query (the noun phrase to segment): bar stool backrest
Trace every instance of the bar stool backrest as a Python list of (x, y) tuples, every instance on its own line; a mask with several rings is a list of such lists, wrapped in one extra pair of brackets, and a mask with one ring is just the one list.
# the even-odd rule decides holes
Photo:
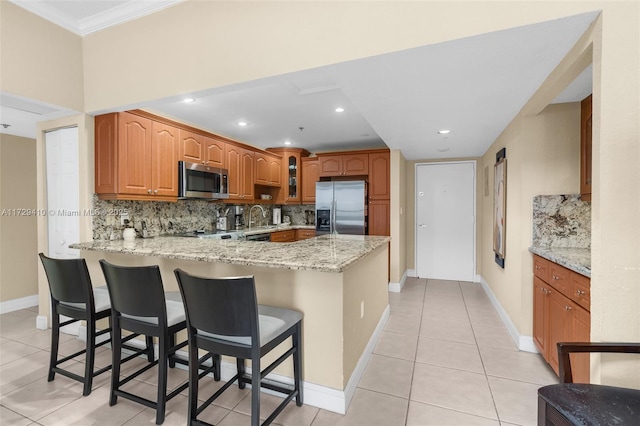
[(206, 278), (189, 275), (178, 268), (175, 272), (184, 302), (189, 327), (212, 334), (236, 337), (250, 337), (252, 342), (260, 342), (259, 338), (258, 311), (254, 276), (223, 278)]
[(158, 265), (135, 267), (130, 267), (114, 265), (102, 259), (100, 264), (104, 274), (111, 301), (112, 310), (125, 315), (140, 317), (158, 317), (158, 324), (167, 326), (167, 312), (164, 291), (160, 271)]
[(56, 259), (48, 257), (41, 252), (39, 255), (43, 265), (47, 278), (52, 299), (57, 302), (68, 303), (79, 303), (88, 304), (85, 308), (93, 312), (94, 308), (94, 301), (91, 281), (85, 260), (81, 258), (77, 259)]

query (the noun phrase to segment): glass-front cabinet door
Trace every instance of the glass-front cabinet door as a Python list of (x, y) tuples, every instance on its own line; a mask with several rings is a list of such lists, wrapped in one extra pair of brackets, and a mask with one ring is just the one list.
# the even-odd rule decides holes
[(298, 159), (296, 155), (288, 155), (287, 161), (288, 167), (288, 186), (287, 201), (299, 200), (298, 171)]

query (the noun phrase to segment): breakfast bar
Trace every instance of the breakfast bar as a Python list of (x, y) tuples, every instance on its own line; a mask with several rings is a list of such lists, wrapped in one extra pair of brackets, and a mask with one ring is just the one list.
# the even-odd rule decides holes
[[(104, 278), (97, 261), (104, 259), (114, 264), (130, 266), (159, 265), (166, 291), (178, 291), (174, 270), (180, 268), (192, 274), (208, 277), (254, 276), (259, 303), (297, 310), (303, 314), (303, 374), (305, 403), (341, 413), (345, 412), (377, 338), (389, 316), (388, 295), (388, 237), (345, 235), (326, 235), (290, 243), (279, 243), (239, 240), (221, 240), (185, 238), (167, 236), (148, 239), (97, 241), (74, 244), (70, 248), (79, 249), (87, 262), (94, 286), (104, 285)], [(290, 382), (293, 375), (292, 367), (287, 362), (272, 373), (275, 380)], [(232, 376), (235, 372), (235, 364), (228, 358), (223, 365), (223, 378)], [(285, 351), (276, 350), (265, 362), (270, 362)]]

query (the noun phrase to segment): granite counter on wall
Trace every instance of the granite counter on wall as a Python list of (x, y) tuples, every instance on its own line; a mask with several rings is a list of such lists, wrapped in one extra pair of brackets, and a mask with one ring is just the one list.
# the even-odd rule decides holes
[(591, 236), (591, 204), (581, 200), (579, 195), (540, 195), (533, 198), (533, 221), (532, 244), (529, 251), (551, 261), (561, 265), (580, 274), (590, 277), (591, 273), (591, 254), (590, 250)]

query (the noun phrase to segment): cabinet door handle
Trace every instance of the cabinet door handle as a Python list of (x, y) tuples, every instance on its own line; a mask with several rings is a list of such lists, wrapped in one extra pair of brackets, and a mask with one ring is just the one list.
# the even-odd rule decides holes
[(156, 195), (158, 193), (158, 189), (155, 189), (154, 192)]
[(152, 190), (150, 189), (148, 189), (148, 194), (151, 194), (152, 192)]
[(565, 305), (564, 309), (568, 311), (572, 310), (572, 307), (567, 305)]
[(577, 288), (576, 293), (579, 296), (583, 296), (585, 293), (586, 292), (579, 289), (578, 290)]
[(535, 269), (538, 270), (542, 269), (541, 268), (539, 265), (535, 265)]
[(560, 278), (560, 277), (553, 275), (552, 274), (552, 279), (555, 280), (559, 280)]

